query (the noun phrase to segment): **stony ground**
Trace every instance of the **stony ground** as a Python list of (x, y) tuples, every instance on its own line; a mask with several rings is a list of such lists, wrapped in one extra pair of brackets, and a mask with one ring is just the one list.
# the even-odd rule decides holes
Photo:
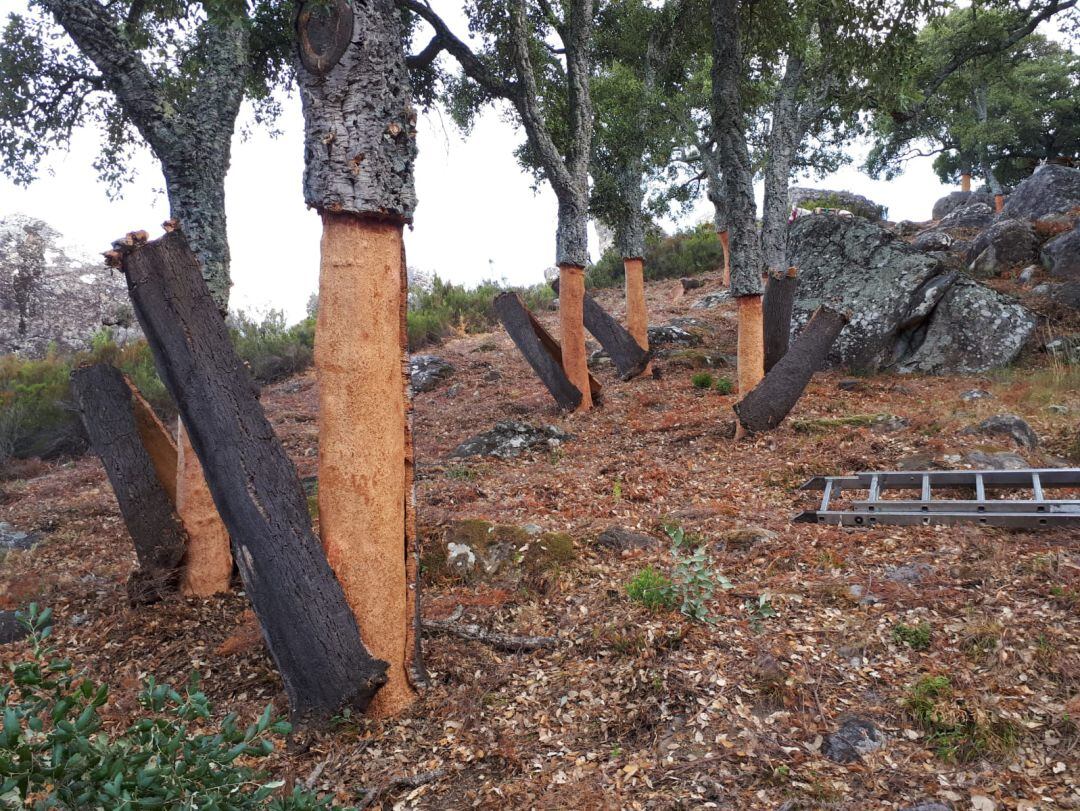
[[(734, 306), (690, 311), (688, 305), (717, 284), (711, 277), (706, 287), (676, 302), (674, 282), (648, 288), (654, 324), (688, 316), (698, 319), (705, 345), (661, 361), (662, 379), (618, 382), (609, 368), (596, 370), (606, 389), (604, 406), (585, 416), (562, 417), (504, 334), (458, 338), (435, 350), (456, 368), (453, 377), (416, 398), (417, 503), (421, 534), (430, 552), (453, 522), (470, 519), (570, 533), (575, 557), (537, 578), (457, 579), (428, 571), (424, 615), (439, 620), (463, 608), (463, 619), (497, 631), (557, 636), (555, 649), (516, 655), (440, 634), (424, 642), (433, 685), (406, 716), (387, 722), (347, 719), (271, 759), (276, 772), (354, 802), (358, 790), (416, 773), (445, 770), (440, 780), (386, 793), (379, 802), (394, 808), (546, 808), (901, 809), (929, 800), (957, 809), (1079, 808), (1080, 560), (1075, 531), (1013, 532), (975, 527), (846, 529), (791, 523), (793, 514), (814, 504), (794, 489), (811, 475), (926, 465), (965, 467), (972, 452), (1018, 454), (1031, 464), (1060, 466), (1076, 438), (1080, 400), (1075, 376), (1036, 352), (1000, 375), (947, 379), (818, 375), (789, 422), (772, 434), (734, 445), (733, 397), (693, 388), (691, 366), (734, 354)], [(81, 666), (113, 685), (109, 721), (129, 721), (140, 679), (149, 674), (180, 684), (196, 669), (217, 707), (252, 716), (268, 701), (285, 710), (280, 684), (260, 643), (241, 634), (245, 601), (239, 593), (199, 602), (179, 599), (137, 611), (126, 608), (123, 584), (134, 559), (112, 495), (95, 458), (28, 467), (0, 484), (0, 520), (43, 533), (35, 550), (9, 553), (0, 573), (0, 607), (16, 607), (32, 599), (56, 608), (58, 641)], [(646, 566), (671, 574), (672, 556), (660, 525), (667, 522), (701, 538), (715, 582), (730, 581), (709, 606), (711, 622), (692, 622), (675, 610), (650, 610), (627, 596), (626, 584)], [(315, 381), (310, 374), (270, 387), (263, 402), (304, 477), (316, 473)], [(449, 457), (459, 442), (509, 419), (561, 428), (574, 438), (512, 459)], [(1009, 438), (962, 435), (961, 430), (995, 414), (1017, 414), (1031, 423), (1041, 444), (1021, 449)], [(656, 540), (645, 549), (614, 550), (595, 541), (612, 526), (650, 533)], [(874, 725), (855, 753), (832, 735), (841, 729), (859, 733), (853, 718)], [(966, 402), (961, 394), (981, 388), (992, 396)], [(600, 300), (621, 315), (618, 296), (608, 293)]]

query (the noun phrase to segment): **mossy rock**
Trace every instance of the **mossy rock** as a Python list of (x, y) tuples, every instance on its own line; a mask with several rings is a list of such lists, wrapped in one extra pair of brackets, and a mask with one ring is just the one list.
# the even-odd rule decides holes
[(522, 527), (495, 524), (477, 519), (468, 519), (451, 523), (444, 528), (441, 537), (426, 544), (421, 559), (422, 571), (429, 580), (448, 580), (466, 583), (493, 582), (512, 584), (522, 583), (533, 585), (547, 581), (551, 575), (576, 558), (574, 540), (565, 533), (549, 532), (534, 536)]
[(697, 348), (690, 348), (671, 352), (668, 356), (668, 365), (673, 368), (683, 368), (692, 370), (726, 368), (734, 365), (730, 356), (720, 354)]

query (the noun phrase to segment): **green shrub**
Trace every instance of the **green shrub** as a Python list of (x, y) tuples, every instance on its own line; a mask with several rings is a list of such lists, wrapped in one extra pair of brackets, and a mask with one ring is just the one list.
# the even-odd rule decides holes
[[(668, 237), (658, 237), (651, 235), (647, 238), (644, 262), (644, 276), (647, 281), (692, 276), (715, 270), (723, 265), (723, 252), (712, 223), (703, 223)], [(623, 260), (616, 248), (606, 251), (599, 261), (588, 269), (586, 276), (586, 285), (591, 288), (615, 287), (624, 283)]]
[(931, 625), (927, 622), (923, 621), (914, 626), (901, 623), (894, 625), (892, 632), (892, 639), (898, 644), (903, 644), (917, 650), (924, 650), (930, 648), (931, 636)]
[(445, 281), (436, 275), (429, 283), (410, 285), (407, 322), (409, 348), (414, 351), (427, 345), (437, 343), (456, 333), (463, 334), (489, 332), (497, 322), (492, 306), (494, 298), (509, 288), (521, 294), (527, 306), (534, 311), (547, 309), (556, 296), (553, 290), (547, 283), (526, 288), (516, 287), (507, 288), (493, 281), (484, 281), (471, 288)]
[(713, 387), (714, 383), (714, 379), (710, 373), (706, 372), (698, 372), (693, 375), (691, 379), (692, 384), (695, 388), (702, 389), (709, 389)]
[(669, 523), (663, 528), (672, 543), (670, 551), (673, 560), (672, 573), (673, 589), (679, 604), (679, 611), (692, 620), (710, 623), (714, 621), (708, 606), (718, 587), (728, 591), (734, 587), (727, 578), (715, 570), (706, 542), (697, 535), (686, 533), (682, 527)]
[(722, 377), (717, 379), (715, 384), (715, 388), (718, 393), (722, 395), (728, 395), (732, 394), (734, 390), (734, 386), (731, 380), (726, 377)]
[(928, 734), (928, 741), (938, 757), (944, 760), (965, 763), (989, 756), (1000, 755), (1013, 749), (1018, 745), (1022, 732), (1018, 725), (976, 702), (969, 702), (955, 695), (948, 676), (925, 676), (909, 687), (903, 705), (908, 714)]
[(46, 644), (51, 630), (49, 609), (39, 612), (33, 603), (23, 621), (31, 630), (29, 656), (10, 665), (11, 679), (0, 688), (4, 709), (0, 742), (0, 794), (6, 808), (11, 800), (26, 808), (113, 809), (162, 808), (305, 810), (331, 808), (329, 802), (299, 788), (277, 797), (282, 784), (249, 764), (275, 751), (274, 739), (291, 731), (287, 722), (274, 719), (270, 705), (256, 721), (243, 728), (234, 715), (228, 715), (210, 730), (210, 706), (194, 680), (183, 696), (169, 686), (148, 679), (139, 698), (145, 713), (125, 730), (105, 730), (99, 712), (108, 700), (108, 686), (90, 681)]
[(313, 362), (315, 329), (315, 317), (311, 316), (292, 326), (287, 326), (284, 313), (279, 310), (271, 310), (259, 321), (242, 311), (231, 314), (228, 318), (232, 340), (238, 354), (250, 368), (253, 378), (262, 383), (273, 382), (298, 373), (310, 367)]
[(647, 608), (654, 611), (675, 609), (679, 602), (672, 581), (667, 577), (650, 566), (639, 571), (626, 586), (626, 591), (630, 599), (643, 605)]

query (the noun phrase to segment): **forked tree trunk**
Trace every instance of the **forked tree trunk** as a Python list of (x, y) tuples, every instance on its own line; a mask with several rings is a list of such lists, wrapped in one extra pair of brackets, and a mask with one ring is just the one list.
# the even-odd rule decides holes
[[(77, 368), (72, 372), (71, 381), (75, 401), (92, 446), (100, 459), (115, 493), (125, 525), (133, 542), (139, 566), (128, 581), (128, 595), (132, 604), (145, 604), (159, 600), (175, 592), (186, 544), (184, 528), (175, 512), (167, 485), (170, 471), (167, 465), (168, 448), (156, 441), (146, 414), (137, 412), (132, 390), (120, 371), (107, 363)], [(175, 471), (175, 451), (173, 447), (173, 467)], [(144, 443), (144, 433), (151, 442)]]
[(303, 0), (296, 19), (299, 44), (297, 74), (305, 120), (304, 201), (323, 215), (320, 297), (316, 331), (316, 365), (319, 381), (320, 528), (323, 544), (372, 652), (389, 663), (388, 683), (375, 697), (370, 714), (383, 718), (401, 711), (415, 699), (415, 687), (424, 680), (417, 633), (417, 553), (412, 508), (412, 456), (405, 320), (407, 295), (402, 227), (411, 220), (415, 201), (413, 166), (416, 154), (416, 119), (406, 67), (401, 17), (392, 0)]
[[(625, 282), (626, 314), (627, 330), (642, 350), (649, 352), (648, 327), (648, 314), (644, 286), (644, 260), (640, 257), (627, 257), (623, 259)], [(651, 364), (647, 363), (642, 373), (648, 372)]]
[(560, 342), (562, 350), (563, 367), (569, 381), (581, 394), (581, 399), (574, 411), (581, 412), (590, 410), (593, 404), (590, 390), (584, 331), (584, 271), (582, 267), (562, 263), (559, 267), (560, 272), (559, 305), (560, 327)]
[(178, 461), (176, 475), (176, 508), (188, 534), (188, 550), (181, 577), (181, 593), (195, 597), (206, 597), (229, 590), (233, 567), (233, 561), (229, 535), (214, 502), (200, 465), (182, 421), (178, 421)]
[(847, 316), (828, 307), (819, 308), (790, 349), (753, 391), (746, 395), (734, 407), (740, 424), (746, 431), (759, 432), (770, 430), (778, 426), (797, 403), (815, 371), (821, 368), (832, 345), (847, 321)]
[(763, 315), (764, 349), (764, 370), (766, 375), (788, 351), (793, 305), (798, 284), (796, 267), (789, 267), (785, 275), (769, 274), (762, 303)]
[(262, 410), (247, 369), (232, 347), (228, 330), (208, 292), (196, 260), (181, 232), (173, 232), (154, 242), (125, 251), (121, 261), (135, 311), (153, 353), (158, 374), (176, 402), (216, 504), (233, 541), (240, 574), (284, 684), (294, 716), (301, 720), (325, 719), (345, 708), (363, 712), (386, 679), (387, 663), (374, 658), (364, 646), (355, 617), (311, 527), (306, 501), (295, 469)]

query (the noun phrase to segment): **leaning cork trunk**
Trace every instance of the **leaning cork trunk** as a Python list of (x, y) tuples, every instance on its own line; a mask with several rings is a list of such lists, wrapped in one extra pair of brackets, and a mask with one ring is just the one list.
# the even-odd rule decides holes
[(790, 412), (801, 396), (815, 371), (822, 367), (830, 349), (847, 321), (846, 315), (824, 306), (817, 310), (792, 347), (762, 380), (759, 385), (734, 406), (741, 428), (751, 432), (763, 432), (777, 427)]
[(411, 105), (400, 18), (392, 1), (306, 0), (297, 13), (299, 56), (296, 66), (305, 120), (305, 202), (320, 212), (323, 224), (315, 360), (319, 383), (319, 515), (323, 546), (373, 654), (389, 663), (388, 682), (376, 696), (369, 712), (377, 717), (396, 714), (413, 702), (422, 673), (417, 632), (417, 555), (413, 517), (411, 406), (407, 385), (406, 284), (402, 231), (414, 210), (415, 113)]
[(136, 237), (111, 260), (121, 265), (136, 314), (149, 343), (160, 378), (176, 403), (216, 504), (234, 544), (239, 573), (284, 684), (292, 712), (298, 720), (326, 719), (343, 710), (364, 711), (385, 679), (386, 663), (371, 656), (363, 643), (356, 620), (312, 530), (306, 500), (295, 469), (260, 406), (253, 381), (232, 346), (229, 332), (201, 278), (198, 264), (181, 232), (174, 232), (143, 246)]

